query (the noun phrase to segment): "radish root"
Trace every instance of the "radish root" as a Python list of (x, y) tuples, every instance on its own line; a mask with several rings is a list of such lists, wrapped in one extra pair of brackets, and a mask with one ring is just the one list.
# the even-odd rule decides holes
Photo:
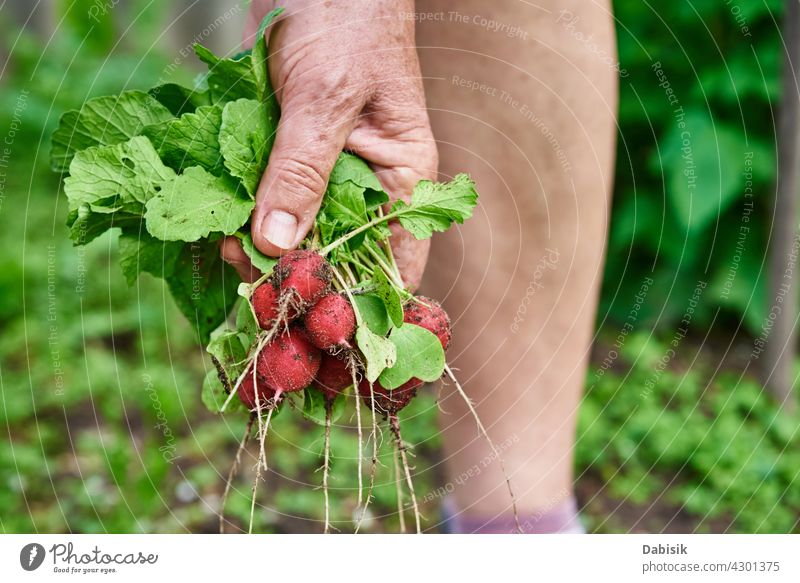
[(353, 359), (350, 360), (355, 400), (356, 420), (358, 433), (358, 493), (357, 504), (359, 509), (361, 509), (363, 494), (362, 468), (363, 458), (363, 439), (361, 423), (360, 404), (360, 397), (358, 393), (358, 381)]
[(220, 534), (224, 534), (224, 511), (226, 502), (235, 477), (241, 462), (241, 456), (247, 445), (255, 418), (255, 414), (251, 414), (249, 419), (242, 439), (239, 445), (232, 465), (229, 471), (224, 491), (221, 502), (220, 511), (220, 517), (219, 524)]
[(403, 501), (402, 480), (399, 458), (399, 452), (393, 454), (394, 467), (394, 471), (396, 490), (400, 531), (404, 535), (407, 531), (405, 522)]
[(261, 407), (260, 402), (257, 402), (258, 415), (259, 419), (259, 429), (260, 449), (259, 458), (256, 465), (256, 475), (253, 483), (250, 515), (248, 533), (252, 535), (256, 501), (257, 491), (261, 476), (262, 466), (265, 473), (268, 469), (265, 451), (265, 442), (272, 414), (280, 397), (280, 393), (276, 393), (275, 397), (275, 401), (268, 411), (266, 421), (261, 425)]
[(505, 480), (511, 501), (514, 519), (517, 531), (523, 534), (523, 530), (520, 523), (516, 503), (516, 498), (512, 488), (510, 478), (506, 470), (504, 460), (495, 444), (488, 434), (475, 409), (471, 401), (464, 391), (448, 364), (444, 366), (448, 375), (454, 384), (458, 392), (468, 407), (475, 420), (480, 432), (488, 443), (497, 459)]
[(399, 422), (396, 414), (391, 414), (389, 418), (390, 427), (394, 435), (397, 447), (405, 474), (406, 481), (411, 499), (414, 512), (416, 527), (416, 533), (421, 535), (421, 522), (419, 509), (414, 490), (409, 467), (406, 455), (406, 448), (402, 439)]
[(323, 475), (323, 488), (325, 508), (325, 517), (324, 534), (329, 534), (330, 530), (330, 518), (329, 514), (330, 510), (328, 486), (328, 480), (330, 465), (330, 446), (331, 428), (332, 404), (330, 400), (326, 399), (325, 406), (326, 413), (325, 422), (324, 456)]
[(378, 459), (378, 429), (374, 398), (373, 383), (370, 383), (371, 412), (372, 414), (372, 456), (368, 490), (366, 499), (363, 510), (360, 514), (359, 519), (355, 531), (356, 535), (359, 530), (372, 496), (376, 475)]

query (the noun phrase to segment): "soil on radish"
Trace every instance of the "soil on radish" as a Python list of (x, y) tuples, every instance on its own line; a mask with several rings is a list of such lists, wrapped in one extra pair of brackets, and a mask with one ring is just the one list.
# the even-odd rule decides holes
[(302, 306), (307, 306), (314, 303), (329, 291), (332, 278), (332, 269), (329, 263), (316, 251), (308, 250), (295, 250), (281, 257), (275, 267), (273, 274), (275, 282), (280, 286), (281, 296), (288, 293), (296, 297)]
[(404, 322), (411, 323), (426, 329), (436, 335), (445, 351), (448, 348), (451, 340), (451, 323), (448, 315), (438, 302), (429, 298), (422, 296), (416, 297), (421, 302), (413, 301), (408, 301), (404, 306)]
[(320, 366), (313, 383), (320, 388), (327, 399), (332, 400), (346, 388), (352, 384), (352, 374), (345, 355), (332, 355), (328, 353), (323, 353), (321, 359)]
[(377, 381), (372, 384), (372, 392), (370, 389), (370, 384), (366, 379), (362, 379), (359, 383), (358, 388), (358, 392), (368, 407), (371, 407), (371, 400), (374, 396), (375, 410), (386, 416), (394, 415), (405, 407), (415, 396), (419, 388), (423, 385), (423, 381), (413, 378), (396, 388), (391, 390), (385, 388)]
[[(238, 398), (248, 410), (255, 411), (260, 403), (262, 408), (274, 399), (275, 395), (275, 391), (271, 389), (260, 375), (256, 373), (257, 381), (254, 382), (253, 376), (252, 365), (239, 385), (237, 393)], [(256, 385), (258, 388), (258, 403), (256, 397)]]
[(257, 358), (257, 371), (264, 379), (266, 385), (279, 394), (301, 390), (310, 385), (320, 366), (321, 353), (316, 347), (312, 345), (299, 328), (291, 327), (263, 347)]
[(323, 297), (306, 312), (304, 319), (306, 331), (311, 342), (317, 347), (323, 350), (327, 350), (337, 347), (350, 347), (350, 342), (355, 332), (356, 324), (355, 313), (348, 299), (337, 292)]

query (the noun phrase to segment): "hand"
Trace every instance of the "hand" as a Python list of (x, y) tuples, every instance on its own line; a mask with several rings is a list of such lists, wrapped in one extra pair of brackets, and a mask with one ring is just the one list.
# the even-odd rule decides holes
[[(259, 185), (251, 224), (254, 243), (261, 252), (274, 257), (297, 246), (313, 225), (332, 168), (341, 150), (348, 149), (368, 161), (391, 198), (408, 198), (419, 179), (436, 179), (438, 157), (427, 114), (414, 39), (414, 5), (412, 0), (350, 0), (346, 3), (296, 0), (269, 31), (270, 74), (281, 109), (279, 127), (268, 165)], [(392, 225), (391, 244), (405, 284), (413, 289), (418, 285), (428, 256), (429, 241), (418, 241), (398, 225)], [(227, 238), (222, 245), (222, 257), (234, 266), (247, 282), (258, 276), (235, 238)], [(261, 18), (276, 5), (275, 1), (253, 0), (245, 29), (245, 45), (252, 45)]]

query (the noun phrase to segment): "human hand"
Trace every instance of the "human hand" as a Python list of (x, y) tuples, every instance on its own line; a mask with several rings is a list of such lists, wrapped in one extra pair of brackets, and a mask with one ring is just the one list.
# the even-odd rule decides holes
[[(258, 189), (250, 230), (256, 247), (266, 255), (277, 256), (296, 247), (312, 227), (333, 166), (341, 150), (346, 149), (364, 158), (372, 167), (391, 199), (408, 198), (419, 179), (436, 179), (438, 157), (427, 114), (414, 39), (414, 3), (410, 0), (356, 0), (325, 3), (309, 0), (294, 1), (270, 31), (270, 74), (282, 112), (274, 145)], [(413, 290), (419, 284), (428, 254), (429, 240), (419, 241), (394, 223), (390, 240), (404, 283)], [(259, 277), (235, 237), (223, 241), (222, 257), (234, 266), (246, 282)], [(245, 29), (245, 45), (252, 45), (261, 18), (277, 4), (274, 0), (253, 0)]]

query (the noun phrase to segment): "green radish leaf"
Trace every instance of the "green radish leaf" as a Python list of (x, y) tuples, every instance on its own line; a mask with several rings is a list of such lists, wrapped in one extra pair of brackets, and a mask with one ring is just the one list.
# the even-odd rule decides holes
[(236, 327), (240, 340), (247, 351), (252, 347), (256, 339), (257, 334), (259, 330), (259, 326), (251, 304), (247, 299), (240, 299), (236, 315)]
[(140, 228), (142, 220), (141, 215), (123, 212), (93, 212), (88, 204), (81, 204), (78, 208), (69, 212), (66, 223), (70, 231), (70, 238), (75, 246), (85, 245), (108, 230), (115, 227), (136, 230)]
[(364, 196), (365, 204), (368, 211), (372, 211), (390, 201), (388, 194), (381, 190), (365, 189)]
[(254, 99), (258, 98), (260, 93), (257, 81), (253, 74), (251, 63), (251, 57), (248, 53), (240, 58), (222, 59), (213, 54), (210, 50), (198, 44), (194, 44), (194, 50), (199, 59), (209, 67), (209, 71), (206, 77), (212, 102), (222, 103), (243, 98), (249, 98)]
[(363, 322), (367, 325), (372, 332), (382, 337), (388, 333), (392, 326), (386, 307), (382, 299), (377, 296), (368, 294), (353, 296), (354, 302)]
[(149, 138), (158, 151), (161, 158), (167, 165), (179, 172), (191, 166), (200, 166), (217, 176), (223, 172), (222, 157), (218, 138), (222, 121), (222, 109), (219, 105), (200, 106), (194, 113), (187, 113), (178, 118), (143, 128), (142, 133)]
[(329, 180), (329, 185), (343, 185), (350, 183), (361, 188), (365, 209), (371, 211), (376, 209), (391, 200), (372, 170), (361, 157), (342, 151), (332, 171)]
[(250, 283), (240, 282), (237, 287), (237, 295), (242, 298), (244, 298), (249, 301), (251, 297), (254, 290), (254, 285)]
[(401, 327), (392, 329), (388, 339), (395, 347), (397, 356), (395, 364), (382, 372), (379, 378), (380, 384), (387, 389), (395, 389), (414, 377), (430, 382), (438, 379), (443, 374), (445, 362), (444, 351), (436, 335), (425, 329), (413, 324), (406, 323)]
[(122, 143), (139, 134), (145, 126), (156, 124), (173, 118), (172, 113), (165, 107), (148, 94), (140, 91), (128, 91), (115, 96), (96, 97), (85, 102), (81, 109), (69, 111), (63, 114), (52, 136), (51, 159), (51, 168), (58, 173), (66, 171), (76, 153), (94, 146), (108, 146)]
[[(211, 368), (207, 373), (203, 382), (201, 394), (201, 400), (208, 410), (213, 413), (221, 413), (221, 408), (228, 398), (228, 394), (226, 389), (222, 383), (215, 368)], [(244, 407), (241, 403), (238, 398), (234, 398), (230, 402), (224, 413), (238, 413), (244, 411)]]
[(370, 330), (368, 326), (362, 324), (357, 328), (356, 335), (356, 343), (364, 356), (366, 361), (366, 377), (369, 382), (373, 382), (379, 377), (383, 370), (394, 365), (396, 360), (396, 349), (394, 344), (385, 338), (377, 335)]
[(265, 168), (277, 128), (277, 118), (270, 118), (267, 107), (263, 103), (250, 99), (240, 99), (226, 104), (222, 113), (222, 119), (219, 131), (219, 142), (225, 166), (232, 175), (240, 179), (248, 194), (253, 198)]
[(174, 116), (178, 117), (188, 113), (193, 113), (198, 107), (211, 105), (211, 98), (208, 89), (191, 89), (175, 83), (167, 83), (151, 88), (147, 93), (168, 109)]
[(172, 276), (167, 279), (169, 289), (178, 307), (187, 318), (197, 334), (201, 344), (208, 343), (211, 333), (223, 323), (238, 297), (236, 292), (239, 280), (234, 269), (221, 259), (217, 243), (209, 241), (184, 245), (176, 261)]
[(277, 263), (277, 259), (272, 257), (267, 256), (260, 252), (254, 245), (251, 234), (248, 232), (242, 237), (241, 242), (243, 250), (250, 260), (253, 266), (263, 274), (267, 275), (271, 273)]
[(214, 333), (206, 348), (207, 353), (215, 358), (217, 362), (223, 369), (232, 386), (244, 371), (248, 352), (246, 347), (242, 342), (238, 330), (233, 330), (228, 329)]
[(223, 177), (215, 177), (199, 167), (190, 167), (147, 203), (145, 218), (148, 232), (156, 238), (167, 241), (181, 240), (189, 242), (204, 238), (213, 232), (232, 235), (248, 221), (255, 203), (251, 200), (238, 196), (230, 180)]
[(251, 54), (252, 73), (259, 91), (259, 97), (263, 102), (272, 101), (277, 105), (272, 86), (267, 62), (268, 50), (267, 41), (265, 37), (266, 30), (274, 21), (278, 16), (284, 12), (284, 7), (272, 9), (261, 21), (254, 40), (254, 44)]
[(140, 215), (144, 209), (144, 205), (166, 187), (176, 177), (174, 171), (163, 164), (148, 138), (141, 136), (137, 136), (123, 143), (110, 146), (94, 147), (78, 152), (70, 165), (70, 174), (64, 181), (64, 191), (68, 199), (70, 210), (74, 210), (85, 204), (94, 212), (110, 212), (121, 210)]
[(374, 191), (383, 192), (383, 187), (371, 169), (363, 159), (351, 153), (341, 152), (333, 168), (329, 178), (329, 183), (336, 184), (343, 184), (349, 181), (365, 189), (370, 189)]
[[(326, 417), (325, 398), (323, 392), (318, 388), (314, 386), (309, 386), (304, 391), (304, 396), (302, 413), (304, 417), (316, 424), (324, 427), (326, 424)], [(341, 416), (345, 410), (346, 400), (344, 394), (339, 394), (334, 400), (332, 404), (331, 415), (331, 423), (335, 423)]]
[(347, 231), (362, 225), (367, 222), (366, 208), (364, 198), (364, 188), (349, 181), (339, 184), (329, 184), (323, 202), (324, 213), (327, 218), (335, 221), (339, 227)]
[[(323, 206), (317, 216), (316, 220), (316, 224), (319, 229), (321, 244), (326, 245), (331, 242), (336, 238), (336, 223), (327, 217)], [(323, 203), (324, 205), (324, 198)]]
[[(207, 353), (211, 356), (214, 368), (208, 372), (203, 384), (202, 399), (207, 408), (213, 412), (218, 413), (227, 399), (237, 380), (244, 372), (248, 352), (236, 330), (225, 330), (220, 332), (215, 332), (206, 349)], [(239, 399), (232, 399), (227, 411), (231, 410), (231, 405), (240, 405)]]
[(304, 390), (302, 391), (295, 391), (286, 393), (284, 397), (283, 402), (288, 403), (292, 408), (302, 412), (305, 407), (305, 402), (306, 394)]
[(389, 281), (382, 269), (376, 268), (373, 275), (372, 282), (375, 288), (371, 293), (380, 298), (384, 305), (387, 313), (395, 326), (399, 327), (403, 325), (403, 314), (402, 301), (399, 294), (393, 285)]
[(446, 231), (454, 222), (461, 223), (471, 217), (478, 197), (473, 181), (465, 174), (459, 174), (449, 183), (437, 183), (425, 180), (418, 182), (413, 191), (410, 204), (399, 200), (392, 205), (391, 213), (395, 215), (403, 227), (418, 239), (430, 238), (435, 231)]
[(163, 242), (152, 237), (145, 232), (123, 232), (119, 239), (119, 259), (121, 269), (129, 286), (133, 285), (141, 272), (147, 272), (157, 277), (165, 279), (172, 275), (177, 258), (181, 251), (183, 244), (172, 242)]

